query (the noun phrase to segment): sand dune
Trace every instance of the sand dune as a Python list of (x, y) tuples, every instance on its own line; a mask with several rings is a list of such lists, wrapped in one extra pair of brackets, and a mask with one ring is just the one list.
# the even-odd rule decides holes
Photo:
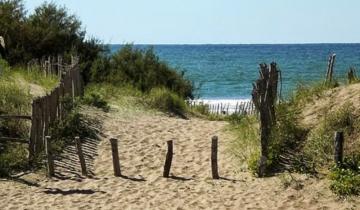
[[(253, 178), (249, 173), (237, 171), (236, 163), (226, 152), (227, 146), (233, 137), (224, 131), (227, 122), (208, 121), (199, 119), (186, 120), (168, 117), (158, 114), (140, 114), (124, 117), (120, 112), (113, 112), (106, 114), (96, 111), (91, 114), (103, 122), (103, 139), (99, 142), (85, 141), (85, 145), (91, 145), (85, 151), (88, 163), (93, 174), (92, 178), (85, 178), (80, 176), (80, 170), (76, 163), (76, 156), (71, 157), (71, 148), (67, 154), (69, 161), (61, 160), (63, 164), (74, 165), (74, 167), (57, 167), (57, 173), (63, 174), (62, 179), (43, 180), (33, 174), (21, 177), (22, 179), (29, 180), (38, 184), (25, 184), (18, 181), (0, 181), (0, 209), (172, 209), (352, 209), (360, 207), (360, 200), (346, 201), (339, 200), (331, 193), (325, 180), (312, 178), (302, 175), (294, 175), (297, 182), (284, 189), (284, 178), (274, 177), (261, 179)], [(211, 180), (210, 155), (211, 138), (214, 134), (219, 136), (219, 169), (221, 180)], [(113, 171), (110, 144), (108, 139), (116, 136), (119, 140), (119, 149), (122, 173), (125, 177), (113, 177)], [(174, 139), (174, 157), (171, 172), (172, 178), (168, 179), (162, 177), (163, 167), (166, 151), (166, 140)]]

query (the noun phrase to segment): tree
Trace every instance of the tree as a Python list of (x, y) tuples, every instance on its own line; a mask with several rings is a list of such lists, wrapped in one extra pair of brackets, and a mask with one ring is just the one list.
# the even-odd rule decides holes
[(25, 27), (24, 26), (26, 18), (26, 14), (22, 0), (0, 0), (0, 35), (3, 36), (8, 52), (6, 58), (10, 64), (14, 64), (19, 60), (21, 60), (26, 57), (27, 57), (26, 52), (24, 48), (22, 43), (24, 42), (26, 35)]
[(33, 57), (40, 58), (45, 55), (55, 55), (62, 54), (77, 50), (79, 45), (84, 42), (85, 36), (85, 32), (81, 26), (81, 22), (73, 15), (69, 15), (65, 7), (59, 7), (54, 3), (43, 3), (40, 7), (36, 8), (34, 14), (30, 15), (27, 22), (27, 28), (29, 31), (28, 41), (26, 44), (26, 49), (31, 51)]

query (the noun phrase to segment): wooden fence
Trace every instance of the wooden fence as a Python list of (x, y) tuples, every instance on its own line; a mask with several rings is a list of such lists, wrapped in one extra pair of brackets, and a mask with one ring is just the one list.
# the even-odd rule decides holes
[[(69, 66), (71, 68), (72, 65), (68, 65), (64, 63), (65, 59), (61, 56), (57, 56), (50, 56), (44, 57), (40, 59), (34, 59), (29, 62), (28, 61), (27, 68), (28, 72), (35, 70), (40, 70), (45, 76), (56, 75), (60, 78), (69, 70)], [(72, 56), (71, 57), (71, 64), (79, 63), (78, 62), (78, 57)]]
[(31, 129), (30, 133), (29, 150), (29, 157), (30, 161), (38, 154), (43, 151), (44, 151), (45, 137), (49, 135), (49, 129), (51, 124), (58, 120), (64, 119), (66, 116), (66, 111), (64, 108), (64, 102), (62, 99), (66, 96), (72, 97), (73, 101), (75, 97), (83, 96), (83, 83), (78, 66), (73, 64), (70, 69), (66, 71), (61, 80), (58, 86), (45, 96), (33, 100), (32, 105)]
[(240, 101), (235, 104), (231, 103), (207, 103), (196, 101), (188, 101), (188, 104), (191, 109), (193, 109), (197, 106), (205, 106), (205, 109), (208, 113), (218, 115), (229, 115), (233, 114), (242, 115), (252, 115), (257, 113), (254, 103), (251, 101)]
[[(30, 116), (18, 115), (0, 115), (1, 120), (31, 120), (30, 139), (24, 139), (8, 137), (0, 137), (0, 141), (5, 142), (13, 142), (29, 144), (29, 160), (30, 162), (39, 154), (45, 150), (45, 137), (49, 135), (50, 125), (57, 121), (65, 118), (67, 114), (64, 108), (64, 102), (62, 99), (66, 96), (70, 96), (74, 102), (75, 97), (82, 96), (83, 94), (83, 83), (77, 63), (78, 63), (78, 59), (74, 57), (70, 60), (72, 61), (71, 65), (65, 65), (58, 63), (51, 63), (51, 58), (49, 57), (47, 66), (48, 65), (52, 66), (44, 69), (28, 65), (28, 70), (38, 70), (45, 71), (44, 74), (47, 75), (51, 74), (59, 76), (60, 80), (59, 84), (51, 92), (44, 96), (34, 99), (32, 103), (32, 113)], [(34, 62), (30, 65), (36, 65)]]

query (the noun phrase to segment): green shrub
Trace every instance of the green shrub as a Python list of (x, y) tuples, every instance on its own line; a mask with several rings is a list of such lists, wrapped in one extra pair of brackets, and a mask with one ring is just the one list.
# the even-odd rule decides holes
[(300, 166), (294, 163), (301, 163), (296, 159), (298, 159), (297, 152), (299, 150), (306, 138), (308, 131), (300, 126), (298, 122), (298, 114), (297, 109), (291, 106), (287, 103), (281, 103), (276, 106), (276, 123), (272, 129), (270, 137), (269, 146), (269, 157), (268, 157), (270, 173), (274, 171), (284, 169), (283, 161), (283, 157), (292, 160), (286, 164), (290, 164), (286, 168), (289, 169), (298, 171), (301, 170), (305, 170), (306, 166)]
[(108, 112), (110, 109), (110, 105), (109, 107), (108, 103), (100, 94), (96, 93), (92, 92), (94, 93), (85, 94), (84, 99), (83, 97), (83, 102), (88, 105), (96, 107), (103, 110), (104, 112)]
[(91, 82), (100, 83), (108, 80), (108, 76), (110, 75), (111, 70), (110, 57), (105, 56), (101, 56), (94, 60), (94, 61), (91, 67), (90, 74), (90, 80)]
[(9, 143), (4, 146), (6, 148), (1, 148), (1, 144), (0, 147), (0, 177), (5, 177), (10, 175), (15, 172), (17, 172), (26, 168), (27, 168), (28, 164), (28, 154), (27, 149), (24, 144), (10, 143)]
[(329, 173), (329, 177), (332, 182), (330, 186), (330, 189), (336, 194), (340, 196), (359, 195), (360, 195), (360, 156), (355, 156), (351, 158), (346, 158), (344, 159), (344, 163), (339, 167), (333, 167), (330, 174)]
[(73, 144), (76, 136), (80, 137), (81, 139), (88, 138), (95, 138), (97, 133), (89, 127), (89, 121), (91, 120), (79, 112), (79, 103), (77, 102), (73, 103), (71, 97), (66, 97), (62, 100), (64, 100), (64, 108), (68, 114), (65, 119), (55, 121), (50, 127), (50, 134), (52, 141), (51, 147), (55, 153), (60, 153), (66, 145)]
[(155, 53), (152, 48), (145, 50), (141, 50), (129, 44), (124, 46), (116, 53), (109, 58), (100, 58), (95, 61), (91, 71), (91, 77), (93, 82), (108, 82), (116, 85), (121, 84), (129, 84), (134, 87), (143, 92), (146, 93), (157, 87), (159, 88), (164, 87), (184, 98), (193, 98), (193, 92), (194, 88), (191, 82), (184, 78), (184, 73), (179, 73), (164, 62), (160, 61), (159, 57)]
[(173, 113), (177, 115), (184, 116), (186, 111), (186, 104), (184, 99), (180, 97), (175, 93), (165, 88), (155, 88), (150, 91), (148, 98), (148, 102), (150, 106), (156, 109), (166, 112)]
[(225, 120), (228, 121), (232, 124), (237, 125), (242, 123), (244, 118), (246, 118), (246, 115), (232, 114), (230, 115), (225, 115)]

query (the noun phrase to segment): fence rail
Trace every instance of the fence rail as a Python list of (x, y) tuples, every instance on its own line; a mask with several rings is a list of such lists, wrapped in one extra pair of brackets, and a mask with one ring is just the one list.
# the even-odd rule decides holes
[[(83, 83), (77, 63), (78, 63), (78, 59), (73, 56), (71, 65), (64, 65), (59, 63), (62, 62), (62, 58), (58, 57), (57, 63), (52, 63), (52, 59), (50, 56), (47, 61), (39, 62), (39, 64), (46, 75), (51, 74), (55, 75), (59, 74), (60, 82), (50, 93), (45, 96), (37, 98), (32, 101), (32, 115), (0, 115), (0, 120), (27, 120), (31, 121), (30, 138), (26, 139), (10, 137), (0, 137), (0, 142), (13, 142), (29, 144), (29, 161), (32, 162), (37, 155), (44, 151), (45, 147), (45, 137), (49, 135), (50, 127), (55, 121), (64, 119), (68, 113), (67, 114), (64, 108), (64, 101), (61, 99), (66, 96), (70, 96), (74, 102), (74, 98), (83, 95)], [(28, 63), (28, 70), (33, 69), (33, 65), (37, 65), (35, 61)], [(54, 68), (58, 71), (53, 71)]]
[(18, 119), (31, 120), (32, 118), (32, 116), (24, 115), (0, 115), (0, 119)]

